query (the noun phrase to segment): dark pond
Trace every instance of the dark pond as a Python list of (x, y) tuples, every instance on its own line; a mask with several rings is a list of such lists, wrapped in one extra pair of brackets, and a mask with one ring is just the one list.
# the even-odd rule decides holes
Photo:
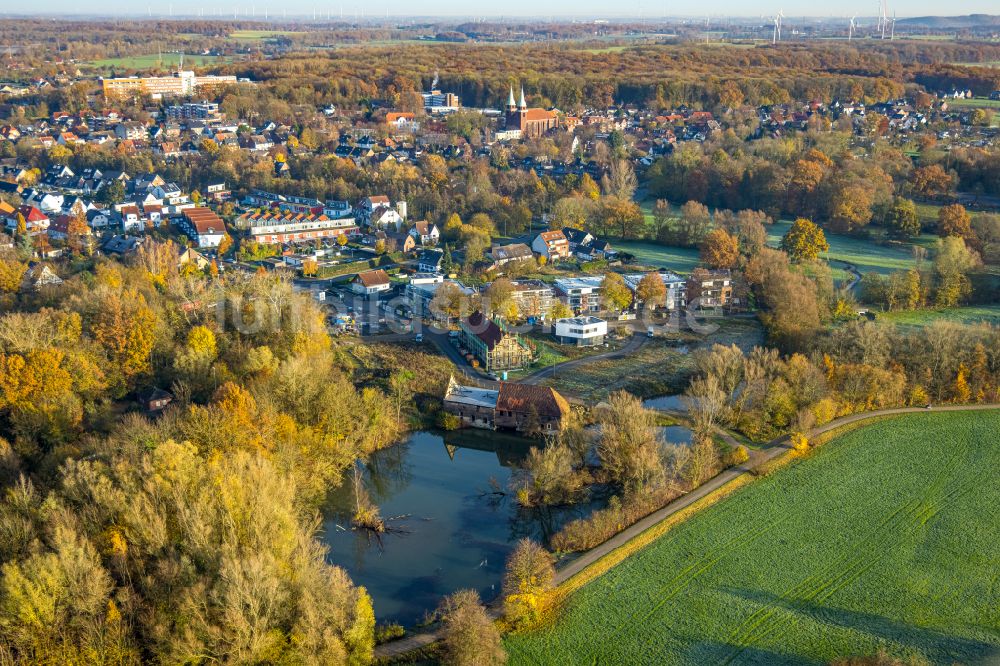
[(538, 511), (520, 509), (511, 494), (501, 495), (493, 491), (509, 491), (512, 474), (537, 442), (476, 429), (444, 434), (418, 431), (404, 443), (375, 453), (365, 466), (364, 482), (372, 499), (379, 507), (391, 530), (378, 541), (349, 527), (353, 508), (352, 479), (347, 480), (329, 500), (324, 515), (323, 538), (330, 548), (329, 560), (345, 568), (355, 582), (366, 587), (372, 596), (377, 620), (412, 625), (435, 608), (442, 597), (460, 588), (476, 588), (487, 601), (498, 593), (506, 557), (518, 539), (527, 536), (544, 543), (564, 522), (586, 514), (603, 503), (602, 497), (576, 507)]

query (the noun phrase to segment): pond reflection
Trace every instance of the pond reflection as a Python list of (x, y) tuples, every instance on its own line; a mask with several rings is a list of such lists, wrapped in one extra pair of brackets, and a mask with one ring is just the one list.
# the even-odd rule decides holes
[(330, 547), (329, 561), (347, 569), (353, 580), (369, 589), (379, 622), (394, 621), (410, 626), (436, 607), (441, 597), (461, 588), (477, 588), (485, 600), (494, 597), (499, 591), (505, 560), (517, 539), (527, 536), (544, 543), (567, 521), (585, 515), (605, 502), (603, 496), (573, 507), (527, 510), (518, 506), (511, 491), (511, 479), (537, 441), (480, 430), (468, 430), (451, 433), (416, 432), (406, 442), (377, 452), (364, 464), (364, 485), (387, 523), (387, 532), (378, 539), (349, 527), (353, 508), (352, 478), (348, 477), (329, 499), (324, 512), (322, 540)]

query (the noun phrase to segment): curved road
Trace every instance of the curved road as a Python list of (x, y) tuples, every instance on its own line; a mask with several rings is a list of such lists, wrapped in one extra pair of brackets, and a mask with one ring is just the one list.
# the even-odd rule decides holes
[[(784, 435), (769, 442), (763, 450), (754, 451), (749, 460), (744, 464), (725, 470), (694, 490), (682, 496), (622, 531), (604, 543), (590, 550), (556, 571), (555, 585), (562, 584), (602, 558), (654, 526), (717, 490), (733, 480), (752, 472), (762, 465), (775, 459), (790, 450), (789, 435)], [(932, 408), (897, 408), (854, 414), (842, 417), (811, 430), (807, 435), (810, 440), (817, 436), (856, 422), (891, 415), (945, 411), (975, 411), (1000, 409), (1000, 404), (980, 405), (949, 405)], [(375, 650), (375, 658), (386, 658), (397, 657), (435, 642), (441, 638), (440, 628), (409, 636), (377, 646)], [(492, 616), (499, 617), (501, 611), (495, 601), (488, 607)]]

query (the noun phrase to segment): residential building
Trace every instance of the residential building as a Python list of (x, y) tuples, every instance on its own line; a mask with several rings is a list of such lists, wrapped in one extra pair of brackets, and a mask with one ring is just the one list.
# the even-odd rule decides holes
[(491, 269), (497, 269), (508, 263), (524, 261), (535, 258), (532, 249), (527, 245), (523, 243), (513, 243), (513, 244), (493, 246), (487, 253), (488, 257), (493, 262)]
[(399, 230), (402, 226), (405, 220), (404, 216), (397, 210), (387, 206), (379, 206), (368, 217), (368, 224), (370, 227), (384, 230), (390, 228), (394, 230)]
[(432, 249), (423, 251), (418, 259), (418, 265), (417, 270), (421, 273), (437, 273), (441, 272), (444, 253), (440, 250)]
[(440, 237), (440, 233), (435, 223), (424, 221), (417, 221), (408, 233), (413, 236), (422, 246), (437, 245)]
[(568, 240), (565, 235), (561, 230), (553, 230), (539, 233), (532, 242), (531, 248), (536, 255), (544, 257), (551, 263), (558, 260), (569, 258), (571, 254)]
[(595, 346), (603, 344), (608, 330), (606, 321), (595, 316), (581, 316), (579, 317), (556, 319), (553, 328), (553, 335), (560, 344), (571, 344), (579, 347), (588, 346)]
[(303, 242), (323, 238), (333, 238), (345, 234), (350, 235), (356, 233), (358, 229), (353, 218), (331, 219), (324, 215), (286, 213), (278, 211), (269, 211), (264, 213), (249, 213), (239, 216), (235, 222), (235, 227), (248, 231), (251, 238), (258, 242), (269, 244)]
[(518, 335), (509, 331), (502, 322), (492, 319), (477, 311), (460, 321), (460, 338), (465, 346), (479, 361), (483, 368), (489, 371), (523, 368), (531, 362), (532, 352)]
[(172, 120), (180, 120), (197, 119), (202, 120), (220, 118), (219, 104), (212, 102), (204, 101), (199, 103), (191, 102), (168, 106), (165, 111), (165, 118)]
[(587, 276), (582, 277), (557, 279), (554, 284), (558, 298), (577, 313), (591, 313), (601, 311), (600, 294), (604, 276)]
[(50, 269), (48, 265), (32, 263), (22, 277), (21, 291), (39, 291), (46, 287), (54, 287), (63, 284), (63, 280)]
[(12, 231), (16, 231), (18, 222), (18, 213), (24, 218), (25, 222), (26, 231), (31, 235), (43, 232), (48, 229), (50, 222), (49, 217), (36, 207), (29, 205), (21, 205), (12, 213), (7, 215), (5, 219), (7, 228)]
[(352, 291), (358, 294), (366, 296), (370, 298), (390, 289), (391, 287), (391, 281), (387, 273), (381, 269), (359, 272), (351, 281)]
[(548, 285), (540, 280), (520, 280), (512, 282), (513, 290), (511, 294), (511, 299), (515, 304), (520, 318), (542, 320), (546, 319), (551, 311), (555, 296), (555, 291)]
[(733, 285), (731, 273), (728, 269), (711, 271), (700, 268), (693, 271), (687, 282), (686, 289), (687, 304), (700, 309), (726, 307), (737, 303), (733, 298)]
[(226, 201), (231, 197), (231, 193), (225, 182), (209, 184), (205, 189), (205, 198), (211, 201), (218, 202)]
[(225, 223), (212, 210), (203, 207), (184, 209), (180, 225), (188, 236), (195, 242), (199, 248), (213, 248), (219, 246), (226, 234)]
[[(666, 292), (663, 307), (669, 310), (681, 308), (686, 304), (686, 297), (687, 279), (668, 271), (661, 270), (655, 273), (663, 281)], [(633, 304), (640, 305), (637, 293), (639, 283), (648, 273), (622, 274), (622, 276), (626, 284), (633, 294)]]

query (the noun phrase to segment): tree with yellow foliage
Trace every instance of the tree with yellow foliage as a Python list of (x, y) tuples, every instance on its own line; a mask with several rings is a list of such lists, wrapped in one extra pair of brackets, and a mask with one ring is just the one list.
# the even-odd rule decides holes
[(141, 294), (134, 290), (127, 290), (121, 293), (110, 293), (103, 300), (90, 325), (90, 332), (108, 355), (110, 363), (109, 369), (117, 376), (115, 383), (120, 390), (132, 387), (136, 378), (151, 371), (150, 357), (155, 341), (157, 318)]
[(524, 537), (517, 544), (508, 558), (502, 585), (502, 593), (505, 619), (516, 627), (523, 628), (531, 625), (539, 620), (544, 609), (546, 594), (551, 591), (555, 574), (552, 555), (545, 549), (530, 539)]

